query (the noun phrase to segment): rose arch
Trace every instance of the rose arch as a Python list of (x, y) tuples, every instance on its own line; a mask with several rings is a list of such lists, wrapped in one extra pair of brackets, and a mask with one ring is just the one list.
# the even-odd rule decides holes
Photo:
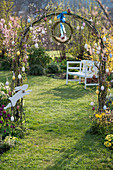
[[(24, 47), (23, 43), (25, 40), (25, 38), (30, 30), (31, 25), (32, 27), (39, 23), (46, 18), (50, 18), (54, 16), (55, 18), (57, 15), (57, 19), (59, 18), (60, 20), (55, 22), (53, 26), (51, 32), (52, 30), (52, 35), (54, 39), (60, 43), (67, 43), (71, 38), (73, 33), (73, 29), (70, 23), (64, 20), (64, 15), (74, 19), (81, 22), (81, 21), (85, 23), (87, 27), (89, 27), (92, 31), (98, 40), (100, 44), (99, 64), (98, 66), (96, 65), (98, 67), (99, 73), (99, 77), (98, 98), (98, 111), (101, 112), (105, 103), (107, 92), (108, 86), (106, 80), (106, 59), (105, 61), (106, 56), (104, 43), (105, 37), (103, 39), (100, 34), (95, 27), (92, 22), (80, 16), (73, 13), (70, 13), (65, 12), (61, 13), (55, 13), (49, 14), (45, 16), (40, 17), (39, 19), (29, 24), (29, 26), (25, 29), (24, 33), (23, 33), (19, 43), (19, 47), (21, 55), (21, 56), (24, 55), (24, 51), (23, 53)], [(54, 30), (57, 25), (64, 23), (68, 25), (71, 31), (70, 32), (69, 38), (66, 40), (59, 40), (58, 37), (55, 36), (55, 34)], [(101, 86), (104, 86), (104, 90), (102, 90)], [(19, 65), (19, 57), (18, 59), (18, 67)], [(19, 83), (18, 84), (19, 86)]]

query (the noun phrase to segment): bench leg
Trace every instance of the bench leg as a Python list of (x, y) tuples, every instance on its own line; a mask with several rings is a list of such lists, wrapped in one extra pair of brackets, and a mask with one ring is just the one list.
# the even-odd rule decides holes
[(87, 79), (85, 76), (85, 88), (86, 90)]
[(66, 84), (68, 84), (68, 73), (66, 73)]
[(79, 77), (79, 84), (81, 84), (81, 77)]

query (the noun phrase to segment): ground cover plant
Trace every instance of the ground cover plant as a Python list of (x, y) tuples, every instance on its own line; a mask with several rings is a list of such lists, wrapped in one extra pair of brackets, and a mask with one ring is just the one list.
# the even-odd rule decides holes
[[(26, 113), (27, 126), (28, 130), (24, 139), (19, 139), (19, 142), (16, 146), (0, 156), (0, 169), (11, 169), (12, 167), (15, 169), (40, 169), (38, 170), (46, 169), (50, 170), (51, 169), (78, 169), (82, 170), (89, 169), (113, 169), (113, 154), (112, 150), (107, 149), (104, 145), (104, 138), (100, 135), (94, 134), (92, 135), (89, 131), (92, 124), (90, 117), (93, 115), (90, 104), (92, 94), (94, 94), (94, 98), (98, 98), (95, 94), (95, 87), (84, 89), (84, 85), (80, 85), (75, 82), (70, 82), (67, 86), (65, 80), (58, 79), (54, 79), (49, 77), (41, 76), (29, 76), (28, 81), (30, 89), (32, 89), (32, 93), (24, 98), (25, 107)], [(8, 72), (0, 72), (0, 81), (5, 82), (4, 75)]]

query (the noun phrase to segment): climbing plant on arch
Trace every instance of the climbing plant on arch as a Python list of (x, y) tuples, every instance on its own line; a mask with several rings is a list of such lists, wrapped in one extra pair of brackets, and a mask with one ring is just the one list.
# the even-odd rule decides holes
[[(28, 26), (23, 33), (22, 31), (19, 37), (19, 41), (15, 47), (15, 54), (13, 62), (13, 68), (12, 66), (14, 73), (13, 71), (12, 84), (12, 91), (14, 95), (14, 93), (13, 91), (15, 86), (19, 86), (23, 85), (23, 79), (25, 75), (24, 71), (25, 71), (27, 53), (26, 46), (26, 42), (28, 38), (28, 32), (29, 32), (33, 33), (31, 31), (35, 25), (39, 24), (43, 21), (46, 22), (48, 17), (49, 18), (52, 19), (50, 18), (54, 17), (54, 23), (52, 27), (52, 34), (51, 36), (59, 43), (69, 43), (70, 39), (71, 40), (73, 33), (73, 27), (70, 21), (65, 21), (65, 19), (64, 14), (69, 17), (80, 22), (82, 21), (84, 24), (92, 30), (94, 35), (95, 35), (97, 40), (100, 47), (99, 59), (99, 65), (97, 65), (96, 59), (95, 61), (95, 65), (98, 67), (99, 71), (99, 86), (97, 91), (96, 91), (98, 94), (98, 111), (101, 112), (105, 103), (108, 87), (106, 80), (106, 54), (105, 47), (103, 41), (104, 40), (105, 42), (106, 38), (104, 37), (103, 39), (101, 36), (92, 23), (92, 22), (82, 17), (72, 13), (62, 12), (64, 13), (54, 13), (42, 16), (42, 17), (35, 21), (31, 23), (30, 19), (28, 19), (29, 26)], [(20, 100), (19, 100), (16, 106), (19, 105), (18, 110), (15, 108), (12, 108), (12, 111), (15, 117), (18, 116), (18, 112), (20, 116), (20, 120), (22, 124), (23, 114), (23, 99)], [(70, 30), (68, 37), (67, 37), (63, 39), (62, 35), (62, 31), (64, 31), (64, 34), (66, 34), (65, 30), (63, 27), (63, 25)], [(60, 25), (61, 31), (61, 35), (59, 35), (59, 32), (56, 36), (57, 31), (56, 27), (59, 27)], [(38, 48), (38, 44), (36, 42), (35, 47)], [(12, 45), (14, 46), (15, 42), (12, 41)], [(88, 44), (84, 45), (87, 46), (87, 45)], [(55, 30), (56, 28), (56, 32)]]
[[(23, 34), (21, 39), (20, 40), (20, 55), (24, 55), (23, 50), (24, 52), (24, 44), (25, 38), (28, 33), (31, 29), (31, 25), (32, 27), (37, 24), (44, 20), (46, 22), (48, 17), (49, 18), (54, 17), (55, 23), (52, 28), (52, 35), (54, 39), (60, 43), (67, 43), (71, 38), (73, 33), (73, 29), (70, 23), (66, 21), (65, 22), (64, 15), (67, 16), (68, 16), (76, 20), (84, 22), (87, 26), (88, 27), (93, 31), (93, 33), (96, 37), (99, 44), (100, 51), (99, 56), (99, 62), (98, 66), (96, 61), (95, 60), (95, 65), (98, 67), (99, 71), (99, 83), (98, 90), (96, 92), (98, 95), (98, 110), (100, 113), (103, 109), (104, 104), (105, 104), (107, 92), (108, 90), (108, 85), (106, 81), (106, 62), (107, 58), (106, 57), (106, 53), (104, 43), (103, 41), (106, 41), (106, 37), (102, 38), (100, 33), (97, 30), (91, 21), (89, 21), (86, 19), (73, 13), (62, 12), (64, 13), (55, 13), (49, 14), (45, 16), (43, 16), (37, 20), (31, 23), (29, 18), (28, 21), (30, 24), (25, 30), (25, 32)], [(69, 38), (68, 38), (65, 40), (60, 39), (56, 36), (55, 35), (55, 28), (58, 24), (62, 24), (63, 23), (68, 25), (70, 29), (70, 33)], [(58, 17), (61, 20), (57, 21)], [(18, 57), (21, 58), (20, 56)]]

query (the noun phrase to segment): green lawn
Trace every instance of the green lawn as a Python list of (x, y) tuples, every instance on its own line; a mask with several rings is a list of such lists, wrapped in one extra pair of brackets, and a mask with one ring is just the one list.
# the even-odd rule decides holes
[[(91, 126), (91, 121), (89, 117), (93, 114), (90, 105), (91, 99), (95, 93), (95, 87), (91, 88), (84, 89), (84, 85), (80, 85), (76, 82), (70, 82), (67, 86), (65, 80), (57, 79), (53, 79), (49, 77), (41, 76), (43, 77), (33, 76), (29, 76), (28, 79), (29, 89), (32, 89), (32, 93), (24, 98), (25, 104), (26, 116), (27, 122), (27, 126), (29, 129), (29, 133), (23, 138), (25, 139), (20, 139), (20, 143), (14, 148), (1, 155), (0, 162), (0, 169), (3, 170), (33, 170), (96, 170), (109, 170), (113, 169), (113, 152), (105, 148), (103, 144), (103, 140), (101, 136), (95, 135), (91, 135), (88, 131)], [(5, 82), (5, 76), (8, 72), (0, 72), (0, 81)]]
[[(60, 57), (60, 51), (56, 51), (52, 50), (53, 51), (45, 51), (51, 56), (49, 57), (54, 57), (52, 58), (56, 57)], [(68, 53), (66, 53), (67, 58), (68, 57), (72, 57), (72, 55)]]

